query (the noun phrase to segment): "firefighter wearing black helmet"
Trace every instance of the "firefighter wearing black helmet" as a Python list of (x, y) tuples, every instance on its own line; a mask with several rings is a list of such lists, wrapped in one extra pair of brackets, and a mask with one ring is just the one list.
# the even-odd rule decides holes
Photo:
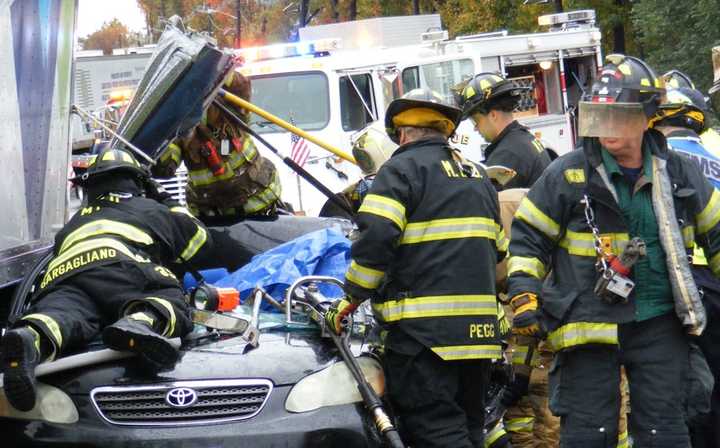
[(400, 146), (382, 166), (360, 208), (357, 219), (360, 235), (351, 250), (352, 262), (346, 274), (346, 299), (336, 303), (327, 314), (328, 325), (337, 331), (343, 319), (363, 301), (371, 300), (375, 316), (386, 327), (385, 360), (389, 397), (400, 418), (402, 438), (412, 447), (483, 447), (484, 389), (490, 360), (501, 357), (495, 284), (495, 265), (505, 252), (506, 240), (501, 225), (496, 191), (485, 172), (478, 166), (464, 159), (447, 145), (462, 111), (446, 104), (435, 92), (417, 88), (390, 104), (386, 113), (387, 134)]
[(669, 149), (663, 135), (647, 126), (658, 110), (664, 90), (662, 82), (645, 62), (630, 56), (610, 54), (587, 96), (580, 103), (578, 128), (582, 147), (555, 160), (521, 203), (513, 221), (508, 266), (508, 295), (515, 310), (514, 330), (529, 335), (544, 333), (555, 354), (549, 377), (550, 409), (561, 418), (561, 447), (618, 447), (620, 368), (624, 366), (628, 379), (632, 411), (629, 418), (629, 431), (636, 447), (689, 447), (687, 413), (709, 403), (708, 377), (713, 383), (701, 353), (690, 344), (692, 336), (701, 335), (707, 319), (689, 264), (695, 242), (705, 250), (713, 274), (720, 275), (720, 193), (711, 185), (695, 162)]
[(136, 352), (145, 364), (155, 370), (172, 366), (178, 357), (177, 349), (166, 339), (184, 336), (193, 328), (179, 281), (167, 266), (193, 263), (199, 256), (205, 256), (211, 243), (206, 228), (183, 208), (144, 197), (145, 190), (157, 191), (146, 171), (130, 153), (120, 149), (108, 148), (97, 154), (84, 175), (70, 179), (84, 189), (87, 202), (56, 235), (52, 258), (40, 280), (28, 311), (2, 339), (0, 366), (4, 375), (4, 391), (10, 403), (19, 410), (28, 411), (34, 406), (36, 397), (34, 370), (37, 364), (83, 347), (101, 333), (104, 343), (112, 349)]
[(515, 170), (517, 175), (502, 188), (529, 188), (540, 176), (551, 161), (550, 156), (540, 141), (523, 126), (514, 119), (513, 112), (517, 107), (522, 95), (528, 88), (518, 86), (512, 81), (506, 79), (498, 73), (480, 73), (467, 83), (458, 98), (463, 110), (462, 119), (472, 119), (476, 129), (489, 144), (484, 150), (485, 166), (501, 165)]

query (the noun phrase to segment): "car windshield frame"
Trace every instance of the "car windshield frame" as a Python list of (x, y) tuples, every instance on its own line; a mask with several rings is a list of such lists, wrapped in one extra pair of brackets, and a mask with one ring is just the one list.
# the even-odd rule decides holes
[[(258, 75), (250, 77), (252, 91), (251, 102), (262, 109), (306, 131), (318, 131), (324, 129), (328, 126), (331, 117), (330, 98), (330, 90), (328, 78), (324, 72), (317, 70), (309, 71), (287, 72)], [(274, 86), (264, 86), (256, 90), (256, 86), (266, 80), (271, 79), (275, 81), (285, 78), (300, 78), (309, 76), (321, 78), (321, 88), (324, 92), (319, 93), (314, 89), (302, 89), (290, 95), (289, 86), (279, 90), (280, 84), (276, 82)], [(252, 129), (260, 134), (287, 131), (276, 125), (253, 113), (249, 123)], [(293, 113), (293, 106), (301, 106), (302, 99), (306, 100), (307, 106), (303, 106), (306, 111), (320, 114), (320, 120), (304, 120), (297, 114)], [(260, 96), (259, 91), (267, 92), (268, 97)]]

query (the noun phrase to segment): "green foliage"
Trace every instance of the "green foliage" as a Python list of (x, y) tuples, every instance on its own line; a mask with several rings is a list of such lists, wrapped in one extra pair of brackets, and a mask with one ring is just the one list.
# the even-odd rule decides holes
[(83, 38), (79, 39), (81, 45), (84, 50), (88, 50), (99, 49), (103, 50), (103, 54), (112, 54), (112, 49), (126, 47), (130, 45), (130, 35), (126, 26), (116, 18), (111, 21), (103, 24), (100, 29), (89, 35)]
[(681, 0), (672, 1), (660, 0), (641, 0), (634, 3), (632, 15), (633, 24), (639, 30), (637, 38), (640, 50), (637, 54), (643, 58), (660, 74), (672, 69), (677, 69), (687, 74), (701, 91), (706, 92), (712, 83), (711, 47), (720, 44), (720, 6), (716, 0), (697, 0), (693, 1)]

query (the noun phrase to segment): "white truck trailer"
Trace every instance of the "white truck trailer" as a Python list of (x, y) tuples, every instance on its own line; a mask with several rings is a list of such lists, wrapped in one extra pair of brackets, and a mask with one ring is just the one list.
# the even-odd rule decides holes
[(51, 249), (54, 235), (66, 221), (67, 184), (70, 150), (70, 118), (74, 29), (77, 4), (72, 0), (49, 0), (42, 2), (11, 0), (0, 2), (0, 88), (2, 95), (0, 106), (0, 205), (0, 310), (5, 308), (11, 288), (35, 262)]

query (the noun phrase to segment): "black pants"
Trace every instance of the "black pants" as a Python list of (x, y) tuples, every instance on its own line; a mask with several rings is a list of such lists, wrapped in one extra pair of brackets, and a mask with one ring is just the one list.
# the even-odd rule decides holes
[(404, 444), (418, 448), (447, 447), (460, 448), (482, 448), (484, 437), (483, 429), (484, 421), (484, 397), (489, 374), (489, 362), (485, 360), (444, 361), (429, 349), (423, 348), (415, 354), (386, 350), (385, 357), (385, 365), (389, 397), (396, 413), (399, 417), (399, 426)]
[(54, 343), (58, 350), (57, 354), (82, 347), (95, 338), (104, 327), (113, 323), (125, 313), (148, 306), (166, 320), (165, 335), (170, 337), (183, 336), (192, 330), (190, 311), (184, 300), (183, 292), (177, 280), (165, 268), (149, 263), (118, 262), (114, 264), (92, 268), (77, 274), (54, 285), (35, 302), (16, 326), (31, 324), (38, 329)]
[(583, 346), (556, 354), (549, 378), (550, 409), (561, 418), (561, 448), (609, 448), (617, 446), (618, 436), (620, 364), (625, 366), (630, 388), (631, 406), (629, 430), (636, 448), (660, 447), (679, 448), (689, 447), (688, 431), (685, 420), (686, 376), (689, 363), (689, 342), (677, 317), (672, 313), (645, 321), (619, 325), (619, 348), (609, 345)]

